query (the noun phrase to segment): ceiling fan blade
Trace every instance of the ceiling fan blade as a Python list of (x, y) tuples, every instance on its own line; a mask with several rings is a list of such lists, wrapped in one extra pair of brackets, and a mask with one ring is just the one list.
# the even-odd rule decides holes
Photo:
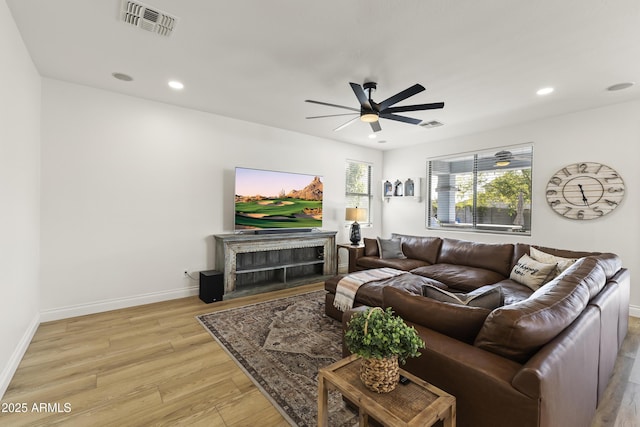
[(352, 123), (359, 119), (359, 117), (356, 117), (343, 124), (334, 129), (334, 131), (339, 131), (346, 127)]
[(379, 105), (380, 111), (384, 110), (392, 105), (393, 105), (420, 92), (426, 90), (423, 86), (419, 84), (415, 84), (409, 88), (402, 91), (383, 101)]
[(365, 93), (363, 88), (359, 84), (353, 83), (349, 82), (351, 83), (349, 83), (351, 87), (362, 107), (368, 110), (372, 109), (366, 94)]
[(374, 132), (378, 132), (382, 130), (379, 121), (374, 121), (376, 122), (370, 122), (371, 127)]
[(329, 117), (348, 116), (356, 114), (359, 114), (357, 113), (344, 113), (340, 114), (325, 115), (317, 116), (311, 116), (305, 118), (307, 119), (327, 118)]
[(412, 111), (428, 110), (435, 109), (439, 109), (444, 108), (444, 102), (437, 102), (439, 103), (421, 104), (413, 105), (396, 107), (392, 107), (382, 110), (381, 113), (392, 113)]
[(393, 120), (416, 125), (420, 123), (421, 123), (422, 120), (412, 118), (404, 116), (402, 116), (394, 114), (387, 114), (389, 113), (382, 114), (381, 112), (380, 117), (387, 119)]
[(305, 102), (307, 102), (322, 105), (334, 107), (345, 109), (357, 112), (360, 112), (360, 109), (334, 104), (323, 102), (311, 100), (305, 100)]

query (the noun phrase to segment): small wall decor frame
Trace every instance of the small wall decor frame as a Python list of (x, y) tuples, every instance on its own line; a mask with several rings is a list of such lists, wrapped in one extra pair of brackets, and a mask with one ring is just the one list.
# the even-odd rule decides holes
[(411, 199), (420, 202), (421, 200), (421, 186), (422, 178), (418, 177), (411, 177), (409, 178), (395, 178), (383, 180), (382, 187), (383, 200), (388, 201), (391, 199)]

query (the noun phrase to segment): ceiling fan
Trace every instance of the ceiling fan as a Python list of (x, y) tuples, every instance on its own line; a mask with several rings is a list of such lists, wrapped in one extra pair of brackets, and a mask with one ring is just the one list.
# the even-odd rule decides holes
[(334, 131), (338, 131), (344, 128), (358, 119), (369, 124), (374, 132), (378, 132), (382, 130), (379, 122), (379, 118), (388, 119), (415, 125), (420, 124), (421, 120), (401, 115), (395, 114), (402, 112), (417, 111), (435, 109), (440, 109), (444, 107), (444, 102), (393, 107), (397, 103), (425, 90), (422, 85), (416, 84), (394, 95), (379, 103), (372, 101), (372, 93), (377, 89), (377, 83), (373, 82), (365, 82), (362, 86), (356, 83), (349, 83), (354, 93), (360, 104), (360, 108), (356, 108), (312, 100), (305, 100), (305, 102), (334, 107), (354, 111), (354, 113), (349, 113), (317, 116), (305, 117), (311, 119), (342, 116), (358, 114), (359, 116), (352, 119), (334, 129)]
[(487, 160), (493, 164), (493, 166), (500, 167), (505, 167), (510, 165), (515, 162), (521, 167), (526, 164), (530, 165), (532, 158), (532, 151), (523, 151), (523, 149), (516, 149), (514, 154), (512, 151), (504, 150), (499, 151)]
[(509, 165), (514, 158), (513, 154), (509, 151), (505, 150), (502, 150), (494, 154), (495, 161), (494, 166), (502, 167), (507, 166)]

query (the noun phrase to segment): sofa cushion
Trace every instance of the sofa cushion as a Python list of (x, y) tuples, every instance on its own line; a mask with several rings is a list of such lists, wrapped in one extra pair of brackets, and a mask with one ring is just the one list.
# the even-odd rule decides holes
[(536, 245), (531, 245), (530, 248), (533, 247), (539, 250), (552, 255), (560, 257), (569, 258), (580, 258), (588, 256), (600, 255), (602, 253), (598, 252), (578, 251), (564, 249), (560, 249), (547, 247)]
[(402, 270), (409, 271), (422, 266), (428, 265), (428, 263), (424, 261), (409, 258), (399, 259), (382, 259), (377, 256), (358, 257), (356, 264), (358, 267), (367, 269), (388, 267)]
[(603, 269), (593, 257), (581, 258), (562, 274), (540, 288), (524, 301), (496, 309), (488, 316), (475, 341), (474, 345), (521, 363), (525, 362), (529, 357), (573, 322), (585, 308), (589, 300), (589, 288), (596, 282), (605, 282), (606, 278)]
[(431, 278), (443, 283), (454, 289), (464, 292), (468, 292), (488, 284), (492, 284), (508, 278), (500, 273), (485, 269), (461, 265), (439, 263), (437, 264), (424, 266), (416, 268), (410, 271), (415, 274)]
[(407, 258), (402, 251), (402, 243), (400, 239), (383, 239), (378, 237), (377, 239), (378, 249), (379, 255), (381, 259), (402, 259)]
[(472, 307), (482, 307), (491, 310), (503, 305), (503, 298), (501, 288), (498, 286), (487, 285), (465, 294), (451, 292), (441, 288), (428, 284), (422, 286), (422, 295), (426, 297), (440, 301), (454, 304), (465, 305)]
[(437, 263), (441, 263), (466, 266), (480, 268), (493, 271), (500, 274), (504, 277), (508, 277), (511, 269), (511, 264), (514, 247), (512, 244), (498, 244), (482, 243), (445, 238), (444, 237)]
[(555, 263), (549, 264), (537, 261), (527, 255), (523, 255), (513, 268), (510, 275), (510, 279), (527, 286), (534, 290), (538, 289), (542, 285), (557, 275), (555, 273), (557, 266)]
[(603, 269), (607, 279), (610, 279), (614, 277), (622, 267), (622, 262), (621, 258), (617, 255), (612, 253), (603, 253), (596, 255), (592, 256), (598, 263)]
[(506, 279), (501, 281), (494, 284), (494, 286), (500, 286), (501, 288), (504, 301), (504, 305), (508, 305), (516, 303), (524, 300), (531, 296), (533, 292), (531, 288), (514, 281), (510, 279)]
[(419, 295), (410, 294), (405, 291), (388, 287), (383, 290), (383, 308), (391, 307), (397, 315), (406, 321), (424, 326), (461, 341), (471, 344), (491, 311), (485, 308), (453, 304), (439, 301)]
[(424, 261), (430, 264), (435, 264), (442, 244), (442, 239), (438, 237), (414, 236), (394, 233), (390, 236), (393, 239), (399, 238), (402, 242), (402, 248), (404, 255), (410, 258)]
[[(617, 255), (610, 253), (598, 253), (600, 254), (584, 257), (587, 259), (589, 264), (594, 264), (605, 277), (605, 280), (600, 280), (600, 276), (595, 280), (586, 280), (585, 283), (589, 290), (589, 298), (590, 300), (596, 296), (603, 288), (607, 281), (613, 278), (622, 267), (622, 261)], [(565, 272), (572, 269), (568, 268)]]

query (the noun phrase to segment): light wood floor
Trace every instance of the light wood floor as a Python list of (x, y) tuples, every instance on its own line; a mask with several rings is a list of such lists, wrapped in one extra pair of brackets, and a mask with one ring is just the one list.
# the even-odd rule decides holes
[[(0, 413), (0, 426), (108, 426), (184, 425), (193, 426), (287, 426), (286, 421), (195, 319), (196, 315), (322, 288), (321, 283), (207, 305), (193, 297), (41, 324), (2, 401), (2, 410), (16, 410), (16, 404), (26, 403), (27, 413)], [(592, 427), (615, 426), (640, 426), (638, 407), (640, 392), (640, 359), (637, 354), (640, 343), (640, 319), (632, 319), (629, 335), (619, 358), (614, 377)]]

